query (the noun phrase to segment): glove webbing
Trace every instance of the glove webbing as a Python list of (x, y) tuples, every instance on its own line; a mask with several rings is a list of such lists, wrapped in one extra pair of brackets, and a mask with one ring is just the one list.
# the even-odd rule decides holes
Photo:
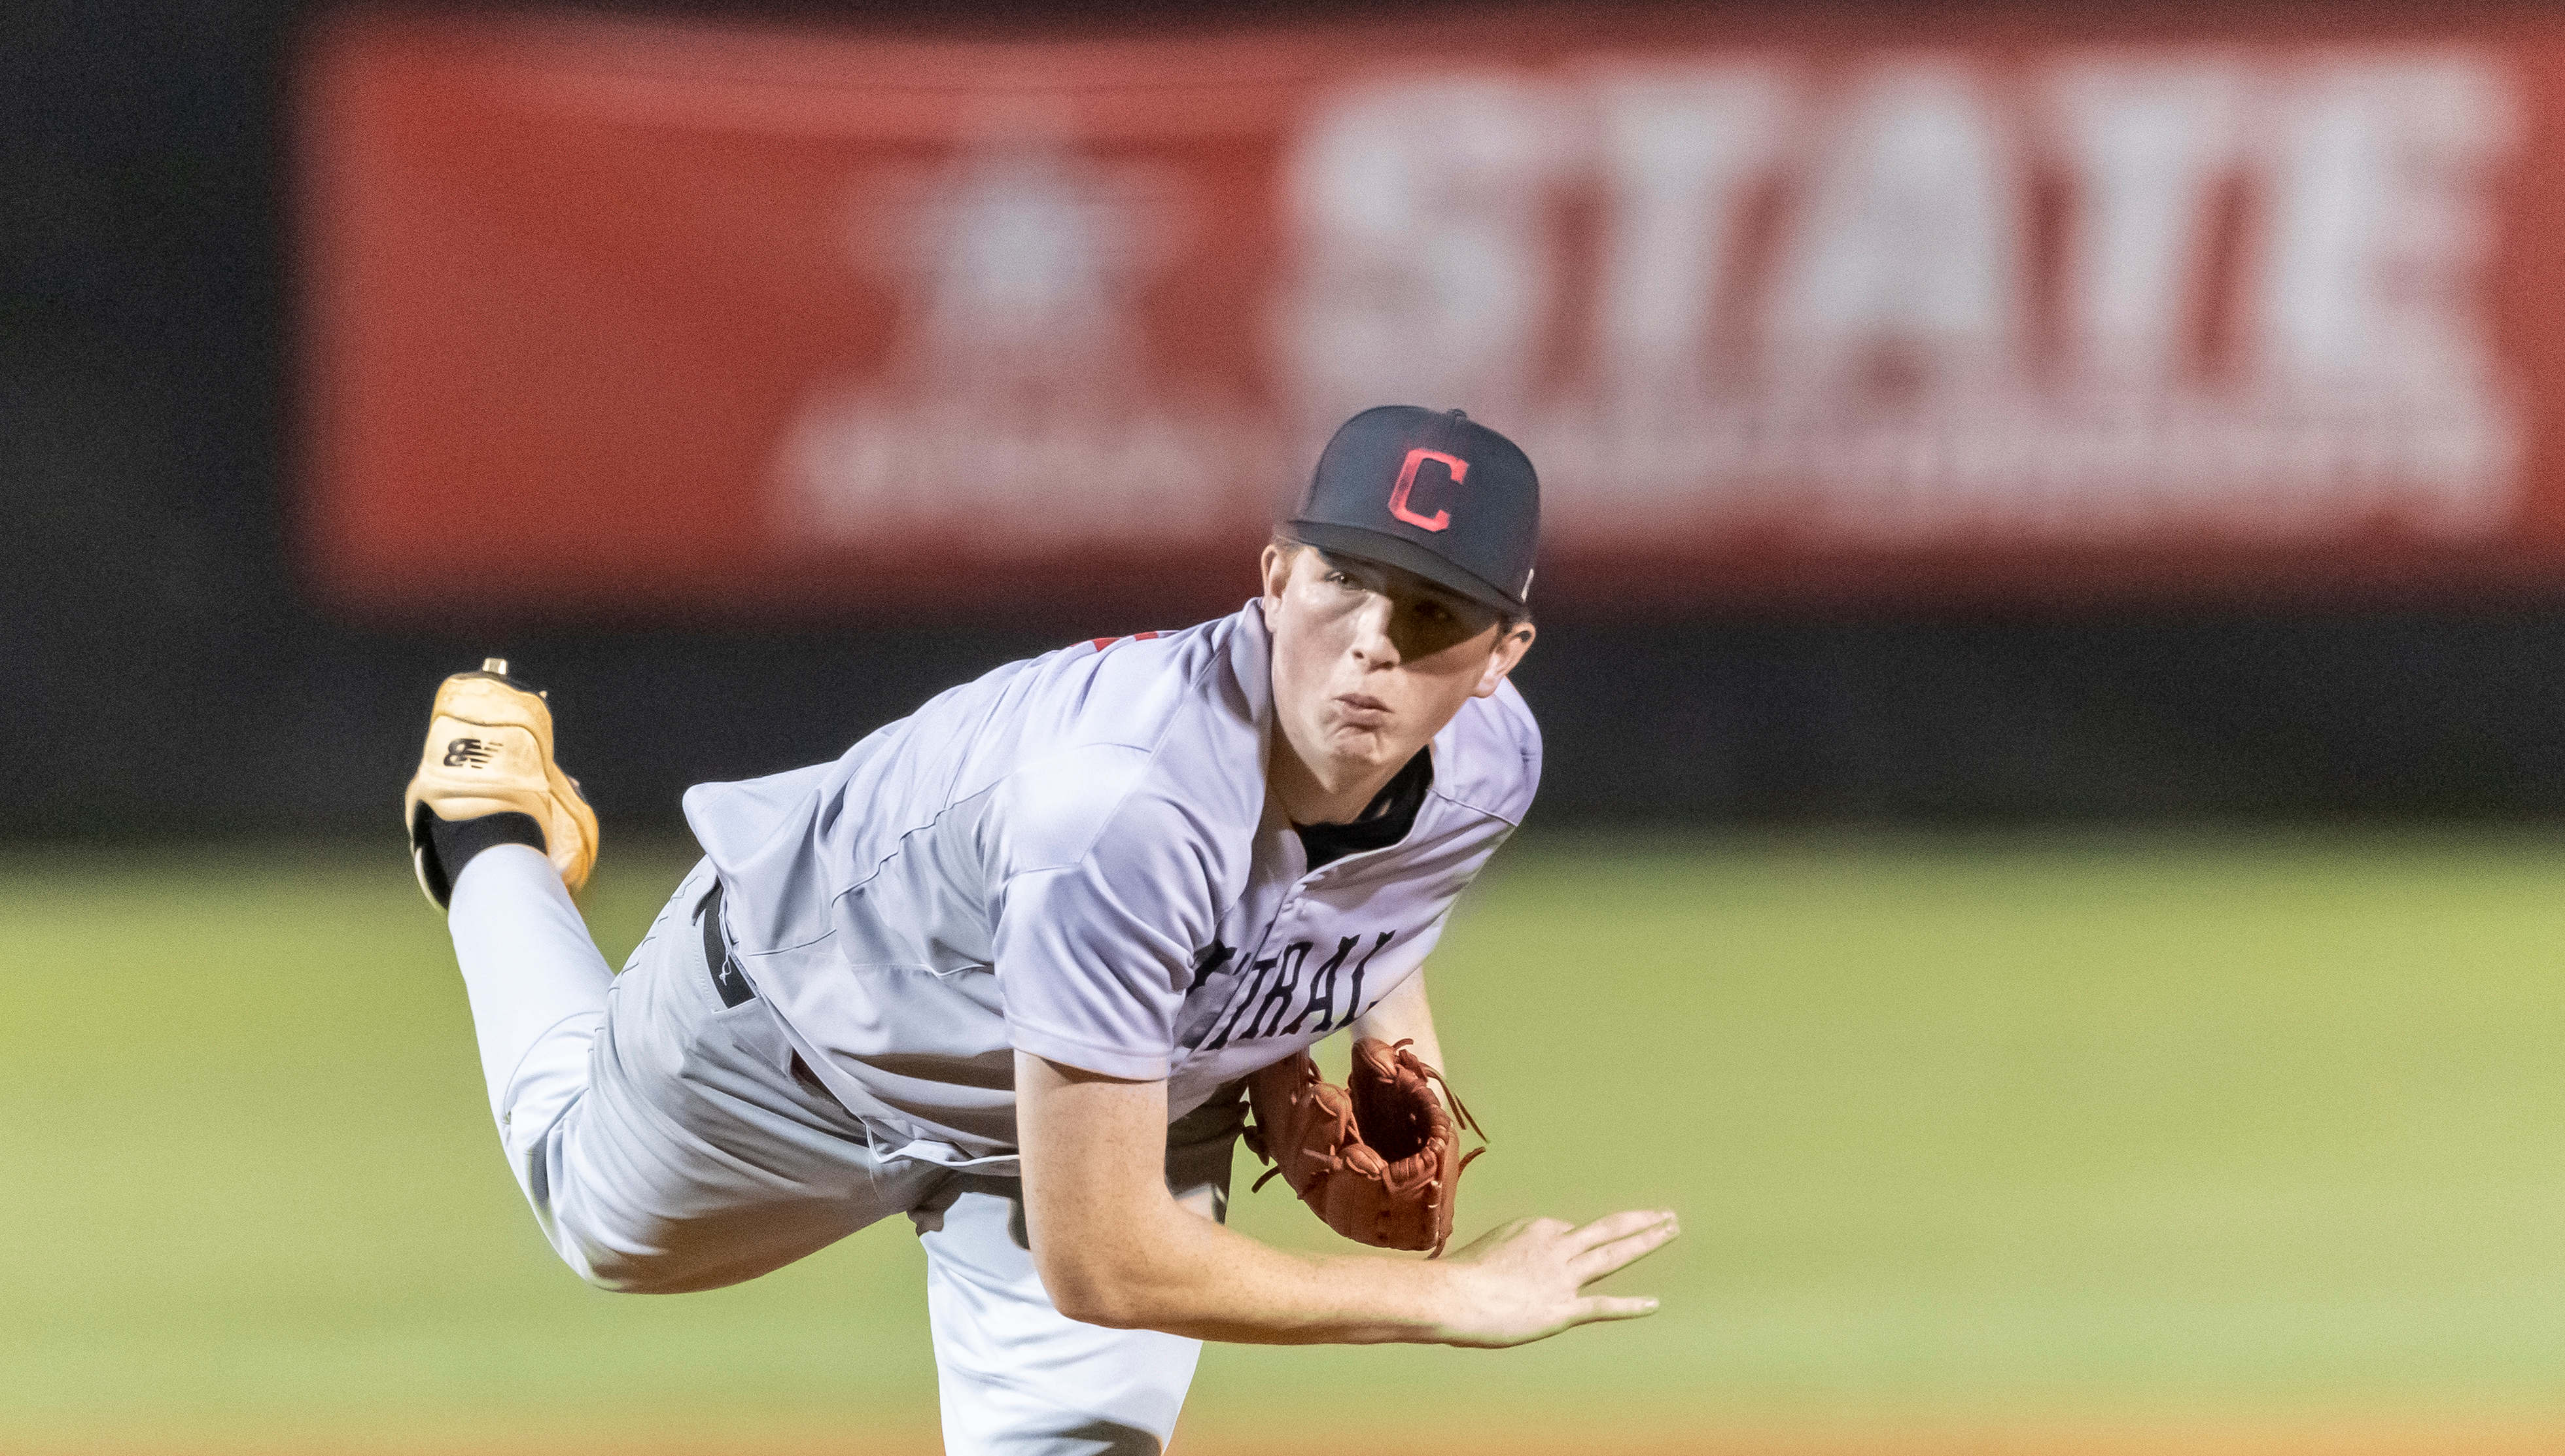
[[(1455, 1189), (1461, 1176), (1472, 1161), (1487, 1150), (1491, 1141), (1483, 1128), (1469, 1111), (1439, 1068), (1425, 1063), (1419, 1057), (1417, 1064), (1425, 1076), (1440, 1087), (1455, 1115), (1456, 1122), (1482, 1138), (1481, 1145), (1464, 1153), (1455, 1165), (1452, 1179)], [(1448, 1233), (1428, 1254), (1429, 1259), (1439, 1259), (1448, 1243)], [(1414, 1039), (1402, 1039), (1391, 1046), (1393, 1055), (1411, 1045)], [(1447, 1197), (1454, 1190), (1446, 1189)]]
[[(1461, 1175), (1473, 1160), (1487, 1150), (1492, 1141), (1440, 1070), (1418, 1058), (1416, 1064), (1423, 1074), (1439, 1087), (1454, 1115), (1455, 1123), (1481, 1137), (1481, 1145), (1464, 1153), (1454, 1165), (1451, 1183), (1456, 1187)], [(1283, 1171), (1283, 1161), (1280, 1155), (1271, 1159), (1273, 1165), (1251, 1185), (1250, 1193), (1256, 1193)], [(1412, 1037), (1390, 1044), (1392, 1057), (1415, 1043)], [(1448, 1233), (1429, 1253), (1428, 1258), (1439, 1258), (1448, 1243)], [(1448, 1188), (1444, 1191), (1448, 1197), (1454, 1189)], [(1355, 1127), (1359, 1135), (1360, 1129), (1358, 1120)]]

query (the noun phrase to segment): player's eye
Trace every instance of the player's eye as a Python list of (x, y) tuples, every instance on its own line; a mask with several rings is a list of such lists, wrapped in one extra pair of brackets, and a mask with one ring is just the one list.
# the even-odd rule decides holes
[(1330, 570), (1324, 574), (1321, 580), (1330, 585), (1349, 586), (1353, 585), (1350, 577), (1345, 573), (1341, 571)]

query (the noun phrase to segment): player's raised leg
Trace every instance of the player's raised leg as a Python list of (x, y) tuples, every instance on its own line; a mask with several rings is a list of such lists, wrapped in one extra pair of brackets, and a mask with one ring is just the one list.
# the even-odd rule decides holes
[(553, 715), (543, 694), (509, 678), (505, 660), (493, 658), (480, 671), (451, 675), (438, 688), (419, 765), (404, 797), (403, 813), (419, 884), (431, 901), (446, 909), (473, 1016), (492, 1109), (518, 1178), (550, 1226), (539, 1152), (543, 1138), (587, 1087), (591, 1049), (613, 979), (570, 896), (591, 870), (598, 839), (595, 817), (554, 759)]
[(880, 1217), (913, 1206), (945, 1172), (930, 1165), (882, 1163), (853, 1114), (792, 1075), (792, 1049), (764, 1001), (727, 999), (706, 960), (711, 867), (702, 864), (678, 886), (618, 980), (607, 968), (570, 894), (593, 864), (594, 818), (554, 759), (550, 706), (493, 660), (479, 673), (457, 674), (440, 688), (422, 761), (403, 808), (422, 890), (444, 906), (465, 982), (493, 1111), (510, 1164), (550, 1244), (581, 1278), (612, 1290), (673, 1293), (735, 1284), (796, 1260)]
[(862, 1122), (825, 1092), (793, 1074), (794, 1049), (768, 1004), (751, 994), (732, 1000), (708, 965), (704, 922), (716, 915), (711, 867), (701, 863), (679, 884), (612, 989), (589, 1050), (583, 1088), (547, 1128), (531, 1130), (524, 1100), (509, 1145), (537, 1214), (558, 1253), (592, 1284), (627, 1293), (680, 1293), (738, 1284), (792, 1263), (882, 1217), (911, 1208), (948, 1174), (941, 1166), (879, 1156)]
[(448, 923), (470, 1006), (492, 1111), (513, 1171), (550, 1231), (551, 1180), (544, 1166), (549, 1137), (590, 1084), (593, 1044), (604, 1018), (614, 979), (550, 860), (536, 848), (501, 843), (470, 858), (455, 883)]

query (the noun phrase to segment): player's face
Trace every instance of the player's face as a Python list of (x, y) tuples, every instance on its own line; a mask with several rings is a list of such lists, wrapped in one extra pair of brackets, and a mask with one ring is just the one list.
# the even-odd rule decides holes
[(1264, 561), (1266, 621), (1273, 638), (1273, 682), (1278, 723), (1293, 751), (1322, 788), (1332, 791), (1394, 773), (1472, 698), (1492, 695), (1530, 644), (1534, 630), (1525, 622), (1505, 631), (1496, 612), (1405, 571), (1313, 549), (1290, 551), (1269, 546)]

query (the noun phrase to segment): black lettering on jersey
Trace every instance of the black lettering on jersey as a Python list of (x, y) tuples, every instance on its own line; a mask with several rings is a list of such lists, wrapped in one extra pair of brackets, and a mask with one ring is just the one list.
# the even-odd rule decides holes
[(1241, 990), (1237, 1006), (1220, 1032), (1206, 1045), (1204, 1050), (1219, 1050), (1229, 1045), (1231, 1037), (1248, 1011), (1258, 1005), (1258, 997), (1268, 972), (1278, 963), (1279, 957), (1269, 957), (1252, 962), (1253, 975)]
[[(1308, 940), (1293, 941), (1276, 956), (1254, 960), (1220, 1031), (1201, 1046), (1205, 1052), (1227, 1048), (1234, 1038), (1249, 1040), (1296, 1033), (1309, 1021), (1322, 1033), (1351, 1025), (1365, 1010), (1363, 995), (1365, 973), (1370, 960), (1396, 938), (1397, 931), (1377, 932), (1370, 946), (1353, 962), (1341, 1020), (1329, 1024), (1336, 1014), (1339, 971), (1360, 941), (1361, 935), (1342, 937), (1334, 952), (1310, 977), (1307, 998), (1297, 1015), (1284, 1020), (1300, 987), (1300, 972), (1316, 943)], [(1234, 951), (1216, 944), (1197, 961), (1217, 969)], [(1209, 976), (1198, 968), (1195, 985), (1200, 986)]]
[(1364, 1010), (1362, 995), (1364, 973), (1370, 959), (1389, 944), (1397, 932), (1379, 932), (1374, 944), (1352, 968), (1351, 982), (1344, 1020), (1338, 1026), (1349, 1026)]
[(1358, 934), (1341, 938), (1333, 954), (1311, 977), (1308, 997), (1301, 1010), (1288, 1024), (1277, 1027), (1275, 1034), (1296, 1034), (1304, 1022), (1314, 1015), (1316, 1030), (1326, 1032), (1334, 1013), (1339, 970), (1361, 938)]
[(1313, 941), (1299, 939), (1286, 946), (1281, 958), (1280, 971), (1273, 987), (1263, 996), (1249, 1022), (1248, 1038), (1252, 1040), (1279, 1034), (1282, 1019), (1298, 989), (1298, 974), (1313, 947)]
[(1188, 995), (1201, 989), (1213, 975), (1217, 975), (1236, 953), (1236, 948), (1216, 941), (1200, 952), (1195, 959), (1192, 978), (1187, 990)]

